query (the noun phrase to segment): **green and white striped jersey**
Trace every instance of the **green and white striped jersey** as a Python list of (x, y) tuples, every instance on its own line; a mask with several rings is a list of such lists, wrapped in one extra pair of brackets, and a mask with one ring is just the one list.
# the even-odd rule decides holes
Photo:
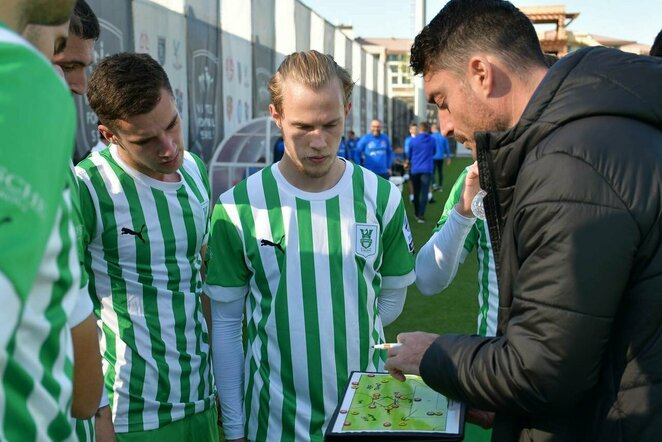
[(69, 319), (77, 299), (80, 275), (72, 223), (70, 217), (71, 206), (70, 193), (65, 181), (73, 145), (75, 126), (75, 109), (68, 89), (45, 58), (20, 37), (0, 24), (0, 297), (2, 304), (0, 311), (0, 440), (9, 441), (75, 440), (70, 414), (72, 395), (72, 348)]
[(324, 432), (352, 370), (383, 370), (385, 354), (370, 347), (385, 340), (378, 310), (378, 299), (383, 288), (404, 288), (414, 281), (413, 242), (399, 191), (394, 185), (361, 167), (346, 162), (345, 174), (332, 189), (318, 193), (300, 191), (285, 180), (276, 164), (253, 175), (222, 195), (214, 209), (205, 292), (214, 300), (229, 302), (246, 296), (247, 342), (244, 402), (248, 440), (291, 440), (322, 441)]
[[(477, 246), (478, 274), (478, 301), (479, 309), (477, 321), (477, 333), (482, 336), (496, 336), (499, 292), (494, 259), (489, 233), (485, 222), (477, 218), (464, 243), (465, 252), (461, 257), (462, 263), (468, 254)], [(441, 216), (433, 232), (439, 231), (446, 222), (452, 209), (457, 205), (461, 197), (467, 170), (464, 170), (453, 185)]]
[(95, 440), (94, 417), (86, 420), (76, 420), (75, 425), (75, 431), (79, 442), (94, 442)]
[(209, 225), (209, 185), (203, 164), (199, 158), (185, 151), (183, 164), (179, 171), (181, 182), (164, 182), (153, 179), (127, 166), (118, 155), (116, 144), (107, 149), (91, 155), (75, 168), (80, 181), (81, 207), (86, 236), (85, 265), (89, 278), (89, 289), (94, 299), (96, 315), (100, 318), (101, 335), (100, 344), (105, 384), (112, 410), (114, 426), (117, 433), (151, 430), (209, 409), (214, 400), (214, 385), (210, 362), (207, 330), (201, 307), (201, 248), (206, 245)]

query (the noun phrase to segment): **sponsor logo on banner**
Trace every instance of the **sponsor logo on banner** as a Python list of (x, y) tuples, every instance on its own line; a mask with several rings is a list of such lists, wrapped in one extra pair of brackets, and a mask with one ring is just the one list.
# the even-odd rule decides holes
[(379, 240), (379, 224), (371, 224), (357, 223), (355, 226), (355, 252), (356, 254), (365, 258), (376, 254)]

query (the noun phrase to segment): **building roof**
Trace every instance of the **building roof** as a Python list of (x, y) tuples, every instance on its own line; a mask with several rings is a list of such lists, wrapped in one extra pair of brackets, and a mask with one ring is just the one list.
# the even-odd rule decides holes
[(552, 6), (528, 6), (519, 8), (524, 14), (528, 16), (533, 23), (537, 24), (550, 23), (554, 24), (558, 23), (559, 19), (562, 18), (570, 20), (564, 24), (568, 25), (580, 14), (575, 12), (566, 12), (565, 5), (554, 5)]
[(409, 53), (414, 39), (392, 38), (366, 38), (360, 37), (356, 39), (361, 45), (371, 45), (384, 47), (387, 54), (396, 54)]
[(628, 45), (637, 43), (636, 41), (619, 39), (611, 37), (598, 35), (594, 34), (590, 34), (592, 38), (601, 44), (605, 46), (619, 47), (624, 45)]

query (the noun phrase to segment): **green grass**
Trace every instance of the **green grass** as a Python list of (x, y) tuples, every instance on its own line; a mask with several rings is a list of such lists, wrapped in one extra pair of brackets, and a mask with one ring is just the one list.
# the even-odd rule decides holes
[[(477, 268), (475, 252), (472, 252), (460, 267), (452, 284), (442, 293), (432, 296), (422, 296), (414, 284), (408, 288), (407, 299), (402, 313), (398, 319), (385, 328), (387, 342), (394, 342), (398, 333), (409, 331), (424, 331), (436, 333), (462, 333), (471, 334), (475, 333), (478, 308), (477, 301)], [(471, 158), (454, 158), (450, 166), (444, 166), (444, 181), (443, 192), (434, 192), (435, 203), (428, 204), (425, 214), (426, 222), (422, 224), (417, 223), (413, 213), (413, 206), (409, 201), (406, 185), (403, 195), (417, 251), (427, 242), (437, 221), (441, 214), (451, 188), (462, 170), (472, 162)]]

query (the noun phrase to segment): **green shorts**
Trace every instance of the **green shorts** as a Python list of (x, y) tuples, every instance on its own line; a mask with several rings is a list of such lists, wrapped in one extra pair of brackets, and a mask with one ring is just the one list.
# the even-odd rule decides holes
[(216, 406), (214, 405), (208, 410), (169, 424), (161, 428), (153, 430), (124, 433), (116, 433), (117, 442), (183, 442), (187, 441), (204, 442), (219, 442), (219, 430), (217, 424), (218, 419)]

